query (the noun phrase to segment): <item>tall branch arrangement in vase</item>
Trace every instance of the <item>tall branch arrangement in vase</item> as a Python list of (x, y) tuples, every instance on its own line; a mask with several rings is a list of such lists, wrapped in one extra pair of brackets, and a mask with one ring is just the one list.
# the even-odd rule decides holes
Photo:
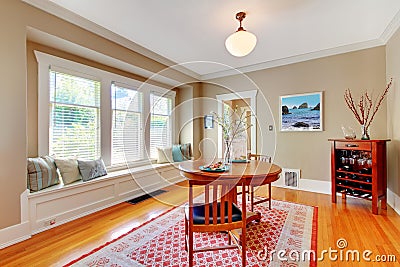
[(360, 124), (362, 129), (362, 135), (361, 139), (368, 140), (370, 139), (368, 130), (374, 118), (374, 117), (383, 101), (389, 90), (392, 84), (392, 77), (387, 85), (381, 96), (376, 99), (375, 102), (372, 100), (372, 96), (366, 91), (365, 93), (361, 95), (359, 102), (354, 102), (352, 94), (350, 89), (345, 90), (344, 97), (346, 103), (348, 107), (353, 113), (355, 117)]
[(215, 116), (215, 121), (222, 129), (223, 137), (225, 144), (224, 163), (229, 165), (231, 158), (230, 160), (230, 155), (233, 141), (237, 136), (243, 132), (247, 131), (252, 125), (248, 123), (248, 119), (252, 115), (246, 115), (246, 112), (244, 111), (239, 112), (237, 104), (234, 109), (230, 112), (224, 112), (225, 114), (221, 116), (214, 112), (210, 112)]

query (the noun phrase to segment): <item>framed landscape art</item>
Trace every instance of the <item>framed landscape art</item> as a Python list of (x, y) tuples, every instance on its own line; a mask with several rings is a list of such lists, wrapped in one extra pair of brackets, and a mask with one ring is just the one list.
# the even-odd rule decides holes
[(323, 131), (323, 119), (322, 121), (323, 107), (322, 99), (323, 93), (321, 92), (317, 92), (313, 93), (309, 93), (292, 95), (282, 96), (280, 98), (280, 131)]

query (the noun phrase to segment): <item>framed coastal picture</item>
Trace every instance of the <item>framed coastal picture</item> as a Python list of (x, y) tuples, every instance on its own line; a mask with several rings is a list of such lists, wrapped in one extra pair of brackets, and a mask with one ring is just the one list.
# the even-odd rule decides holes
[(280, 98), (280, 130), (283, 131), (323, 131), (323, 122), (322, 118), (323, 110), (323, 92), (316, 92), (314, 93), (309, 93), (292, 95), (282, 96)]

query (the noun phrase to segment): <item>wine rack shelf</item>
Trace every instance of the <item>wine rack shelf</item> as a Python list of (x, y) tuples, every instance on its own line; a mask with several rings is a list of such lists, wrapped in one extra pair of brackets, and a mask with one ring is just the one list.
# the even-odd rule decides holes
[(378, 214), (380, 200), (381, 204), (381, 208), (386, 209), (387, 174), (386, 151), (386, 142), (391, 140), (357, 140), (335, 139), (329, 139), (331, 142), (331, 171), (332, 193), (332, 202), (337, 203), (337, 193), (342, 194), (342, 198), (345, 202), (347, 196), (356, 197), (372, 201), (372, 214)]

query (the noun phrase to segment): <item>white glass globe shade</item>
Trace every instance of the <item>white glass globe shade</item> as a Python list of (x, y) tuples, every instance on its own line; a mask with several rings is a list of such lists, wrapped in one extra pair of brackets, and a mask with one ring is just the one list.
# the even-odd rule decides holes
[(248, 55), (254, 48), (256, 44), (257, 40), (257, 39), (255, 35), (251, 33), (246, 31), (240, 30), (230, 35), (226, 40), (225, 45), (227, 50), (234, 56), (238, 57), (242, 57)]

